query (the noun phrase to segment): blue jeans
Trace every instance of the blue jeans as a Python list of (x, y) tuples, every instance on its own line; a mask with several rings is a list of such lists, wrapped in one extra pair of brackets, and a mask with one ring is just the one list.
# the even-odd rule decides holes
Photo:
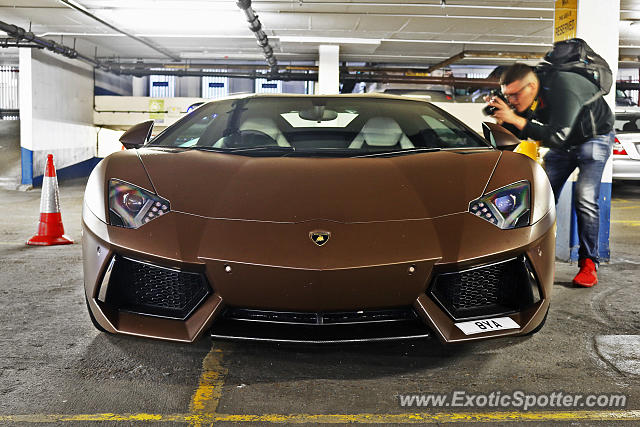
[(572, 148), (569, 152), (552, 149), (545, 155), (544, 159), (546, 172), (553, 190), (556, 204), (566, 181), (577, 166), (579, 171), (573, 196), (573, 202), (577, 217), (579, 244), (579, 259), (589, 258), (598, 263), (598, 241), (600, 219), (599, 212), (599, 203), (600, 187), (603, 171), (606, 163), (611, 154), (615, 136), (614, 132), (596, 136), (596, 137)]

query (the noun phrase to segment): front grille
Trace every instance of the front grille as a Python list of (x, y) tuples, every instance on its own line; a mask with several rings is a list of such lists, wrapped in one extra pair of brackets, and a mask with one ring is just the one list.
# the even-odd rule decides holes
[(342, 312), (296, 312), (270, 311), (228, 307), (219, 320), (214, 323), (211, 331), (212, 337), (225, 339), (318, 344), (413, 339), (430, 337), (430, 331), (417, 317), (412, 308)]
[(275, 323), (297, 324), (304, 325), (328, 325), (366, 323), (373, 323), (397, 321), (410, 320), (415, 319), (415, 314), (411, 308), (403, 309), (367, 310), (344, 312), (300, 312), (270, 311), (229, 307), (225, 310), (224, 317), (228, 319)]
[(539, 288), (531, 267), (528, 260), (524, 257), (519, 257), (510, 260), (456, 272), (438, 274), (433, 281), (430, 290), (432, 295), (454, 319), (463, 319), (498, 314), (503, 314), (518, 311), (540, 300)]
[(183, 271), (153, 265), (119, 256), (116, 256), (108, 287), (106, 302), (119, 309), (144, 314), (181, 319), (187, 318), (190, 314), (206, 297), (209, 293), (210, 289), (203, 274)]

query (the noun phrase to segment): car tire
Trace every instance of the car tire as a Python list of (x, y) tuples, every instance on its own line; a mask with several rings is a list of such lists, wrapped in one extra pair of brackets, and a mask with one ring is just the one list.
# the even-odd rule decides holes
[(545, 324), (546, 322), (549, 311), (549, 307), (548, 307), (543, 319), (541, 323), (535, 328), (531, 331), (523, 335), (526, 336), (531, 336), (535, 334), (541, 330)]
[(98, 331), (106, 333), (110, 333), (100, 325), (95, 318), (90, 308), (87, 297), (85, 295), (85, 300), (88, 313), (91, 321), (93, 325)]

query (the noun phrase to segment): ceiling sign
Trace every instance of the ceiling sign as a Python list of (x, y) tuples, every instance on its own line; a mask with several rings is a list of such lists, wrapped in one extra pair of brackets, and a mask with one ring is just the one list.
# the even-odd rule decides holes
[(555, 13), (554, 36), (554, 43), (560, 41), (576, 37), (577, 13), (577, 0), (555, 0)]

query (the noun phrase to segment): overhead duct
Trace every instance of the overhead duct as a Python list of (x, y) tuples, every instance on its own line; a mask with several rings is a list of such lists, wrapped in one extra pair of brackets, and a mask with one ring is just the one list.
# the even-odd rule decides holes
[(266, 33), (262, 30), (262, 26), (258, 16), (253, 9), (251, 5), (251, 0), (238, 0), (236, 4), (241, 9), (242, 9), (246, 16), (249, 24), (249, 28), (254, 34), (257, 40), (258, 45), (261, 47), (264, 53), (266, 61), (270, 68), (271, 74), (277, 74), (277, 61), (273, 53), (273, 49), (270, 45)]

